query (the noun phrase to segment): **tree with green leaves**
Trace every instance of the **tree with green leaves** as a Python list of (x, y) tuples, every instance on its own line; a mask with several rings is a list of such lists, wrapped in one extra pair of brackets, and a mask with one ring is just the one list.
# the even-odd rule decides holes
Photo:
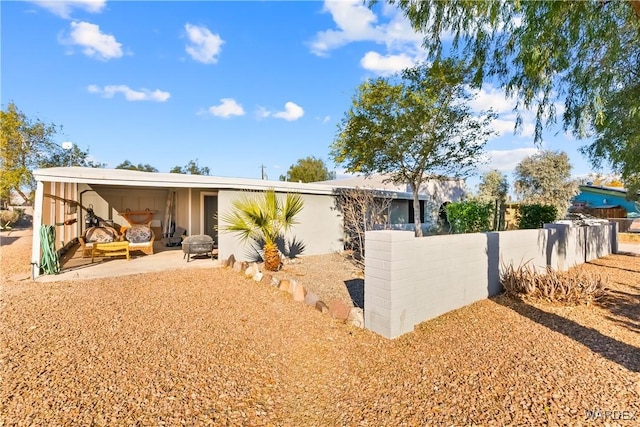
[(509, 184), (506, 175), (495, 169), (483, 174), (478, 185), (478, 191), (477, 198), (484, 202), (493, 202), (497, 200), (501, 203), (506, 203), (509, 188)]
[(224, 214), (222, 218), (224, 231), (237, 233), (243, 241), (252, 240), (263, 244), (263, 257), (265, 270), (276, 271), (280, 269), (281, 263), (281, 257), (276, 241), (297, 222), (295, 218), (301, 211), (304, 205), (302, 197), (298, 194), (288, 193), (283, 201), (272, 189), (261, 193), (247, 193), (232, 202), (233, 210)]
[[(571, 130), (578, 138), (596, 134), (597, 140), (585, 149), (595, 167), (608, 161), (614, 169), (622, 174), (631, 194), (635, 194), (640, 186), (640, 151), (638, 140), (640, 117), (638, 80), (640, 72), (640, 0), (606, 1), (596, 0), (574, 1), (530, 1), (508, 0), (483, 1), (433, 0), (387, 0), (398, 5), (416, 30), (424, 34), (424, 43), (429, 59), (436, 62), (451, 54), (463, 54), (474, 69), (474, 86), (479, 87), (485, 82), (496, 83), (505, 89), (506, 94), (517, 98), (518, 128), (522, 126), (521, 113), (524, 108), (536, 111), (535, 142), (541, 141), (543, 127), (556, 122), (557, 103), (564, 104), (562, 116), (565, 130)], [(451, 51), (445, 51), (442, 41), (452, 39)]]
[(358, 87), (351, 106), (339, 126), (338, 134), (332, 145), (332, 156), (337, 164), (344, 164), (348, 172), (357, 172), (369, 175), (376, 173), (388, 174), (392, 182), (408, 183), (413, 193), (413, 199), (416, 236), (422, 236), (420, 207), (418, 194), (421, 186), (426, 180), (443, 176), (461, 175), (472, 170), (479, 160), (485, 144), (492, 132), (488, 126), (495, 115), (490, 112), (473, 113), (467, 103), (474, 97), (468, 89), (468, 77), (466, 67), (458, 61), (446, 60), (430, 66), (425, 65), (405, 70), (393, 76), (367, 80)]
[(490, 202), (493, 216), (493, 230), (502, 230), (504, 226), (505, 221), (506, 205), (509, 188), (509, 184), (506, 176), (502, 173), (495, 169), (484, 173), (478, 186), (477, 200), (485, 203)]
[(607, 98), (603, 122), (596, 124), (596, 138), (590, 145), (583, 147), (582, 152), (588, 156), (594, 166), (601, 167), (603, 162), (608, 162), (618, 174), (627, 190), (627, 198), (631, 200), (637, 200), (640, 189), (640, 118), (637, 114), (640, 109), (640, 83), (631, 87), (627, 87), (619, 91), (611, 93)]
[(525, 158), (516, 166), (515, 173), (514, 189), (520, 200), (526, 204), (553, 205), (559, 218), (565, 215), (570, 204), (570, 199), (578, 193), (578, 183), (571, 178), (571, 166), (567, 153), (544, 150)]
[(54, 124), (47, 124), (38, 119), (33, 120), (17, 108), (12, 101), (5, 110), (0, 111), (0, 202), (5, 203), (10, 202), (11, 191), (17, 191), (25, 200), (29, 198), (21, 191), (28, 188), (31, 192), (35, 187), (32, 170), (40, 166), (58, 146), (53, 140), (58, 131), (58, 127)]
[(196, 175), (210, 175), (210, 168), (205, 166), (201, 168), (198, 164), (198, 159), (191, 160), (183, 167), (179, 166), (175, 166), (168, 172), (171, 173), (185, 174)]
[(58, 146), (53, 147), (51, 152), (48, 157), (42, 160), (39, 165), (40, 168), (55, 167), (69, 167), (73, 166), (82, 167), (101, 168), (107, 166), (103, 163), (100, 163), (90, 159), (89, 150), (81, 150), (77, 144), (73, 143), (70, 149), (65, 149)]
[(304, 183), (331, 180), (335, 179), (336, 175), (335, 171), (329, 171), (324, 161), (323, 160), (309, 155), (308, 157), (300, 159), (296, 163), (290, 167), (286, 174), (279, 177), (280, 181), (302, 182)]
[(508, 0), (463, 2), (455, 0), (389, 0), (399, 6), (417, 31), (424, 35), (424, 44), (431, 60), (439, 60), (445, 55), (442, 40), (452, 38), (452, 53), (462, 53), (474, 69), (474, 85), (479, 86), (485, 81), (497, 80), (508, 94), (518, 96), (518, 107), (533, 108), (537, 111), (536, 140), (540, 140), (543, 124), (554, 122), (557, 102), (564, 100), (563, 120), (566, 126), (580, 135), (594, 120), (602, 120), (607, 95), (636, 82), (640, 68), (640, 1), (528, 1)]
[[(158, 172), (158, 169), (148, 164), (143, 164), (139, 163), (136, 165), (132, 163), (128, 160), (126, 160), (121, 163), (115, 167), (115, 169), (134, 170), (138, 171), (151, 172)], [(178, 173), (183, 173), (181, 172), (175, 172)]]

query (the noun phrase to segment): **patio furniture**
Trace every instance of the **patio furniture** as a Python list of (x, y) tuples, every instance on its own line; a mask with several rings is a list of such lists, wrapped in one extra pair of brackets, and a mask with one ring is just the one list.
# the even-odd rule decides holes
[(133, 225), (133, 226), (126, 228), (124, 232), (124, 238), (129, 244), (129, 251), (141, 251), (146, 254), (150, 255), (154, 253), (153, 247), (155, 239), (155, 235), (151, 227), (144, 225)]
[(128, 241), (115, 241), (117, 242), (101, 243), (97, 242), (92, 245), (92, 263), (94, 262), (94, 258), (98, 256), (106, 256), (111, 257), (116, 256), (120, 256), (125, 255), (128, 262), (130, 260), (129, 249), (129, 245), (130, 245)]
[(92, 255), (92, 248), (95, 243), (106, 243), (115, 242), (120, 240), (120, 236), (114, 228), (107, 226), (98, 226), (96, 227), (91, 227), (86, 230), (84, 235), (78, 238), (82, 251), (82, 256), (87, 257)]
[(185, 238), (182, 242), (183, 260), (186, 256), (189, 263), (192, 254), (194, 255), (210, 254), (212, 260), (214, 259), (214, 255), (217, 254), (217, 249), (211, 236), (207, 235), (193, 235)]

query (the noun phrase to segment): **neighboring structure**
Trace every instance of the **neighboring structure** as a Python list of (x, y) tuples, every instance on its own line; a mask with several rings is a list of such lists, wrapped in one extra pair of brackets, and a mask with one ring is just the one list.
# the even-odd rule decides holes
[(579, 186), (580, 193), (574, 197), (571, 211), (576, 212), (583, 211), (597, 217), (608, 218), (635, 218), (640, 217), (640, 204), (626, 199), (627, 195), (627, 190), (619, 187), (597, 186), (589, 184)]
[[(382, 174), (377, 174), (370, 176), (356, 176), (328, 181), (317, 182), (318, 184), (331, 185), (337, 185), (345, 187), (378, 189), (396, 193), (408, 194), (408, 197), (392, 201), (390, 220), (395, 229), (413, 229), (414, 219), (414, 210), (412, 196), (412, 191), (409, 184), (388, 182), (389, 176)], [(465, 181), (461, 179), (451, 178), (447, 179), (429, 179), (420, 187), (419, 194), (429, 196), (421, 199), (420, 203), (422, 215), (421, 221), (426, 228), (430, 227), (437, 222), (439, 214), (447, 203), (458, 201), (465, 195)]]
[[(232, 202), (245, 191), (264, 191), (271, 188), (278, 193), (296, 192), (304, 198), (304, 208), (297, 218), (299, 222), (286, 238), (303, 244), (307, 255), (332, 253), (343, 249), (344, 234), (341, 217), (335, 206), (334, 194), (337, 189), (359, 187), (345, 180), (321, 183), (298, 183), (208, 176), (145, 172), (117, 169), (61, 167), (36, 170), (33, 174), (37, 184), (34, 202), (32, 265), (32, 277), (38, 277), (41, 252), (41, 246), (39, 229), (41, 225), (54, 225), (56, 234), (55, 248), (59, 250), (76, 242), (88, 227), (85, 223), (89, 208), (104, 222), (117, 228), (128, 223), (123, 216), (127, 211), (140, 212), (148, 211), (151, 218), (151, 226), (158, 240), (172, 229), (184, 229), (188, 235), (206, 234), (212, 236), (218, 246), (220, 258), (226, 258), (232, 254), (239, 260), (249, 260), (257, 254), (250, 244), (243, 244), (235, 234), (218, 232), (218, 217), (232, 208)], [(397, 219), (408, 223), (412, 194), (404, 191), (404, 187), (387, 187), (378, 189), (386, 190), (398, 205)], [(430, 193), (419, 196), (423, 204), (431, 199)], [(445, 200), (447, 196), (439, 196), (438, 201)], [(457, 194), (459, 190), (450, 190)]]

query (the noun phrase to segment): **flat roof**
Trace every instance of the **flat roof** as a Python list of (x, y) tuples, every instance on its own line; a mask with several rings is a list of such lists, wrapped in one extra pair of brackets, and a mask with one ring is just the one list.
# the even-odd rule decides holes
[[(33, 170), (33, 175), (36, 181), (49, 182), (61, 182), (94, 185), (104, 185), (173, 188), (206, 188), (244, 190), (257, 190), (262, 191), (273, 188), (276, 192), (295, 192), (305, 194), (318, 194), (329, 195), (334, 194), (334, 189), (347, 189), (356, 187), (348, 185), (342, 185), (339, 180), (335, 180), (333, 184), (325, 182), (321, 184), (317, 183), (306, 183), (253, 179), (200, 175), (195, 175), (172, 173), (148, 172), (120, 169), (77, 167), (53, 167)], [(412, 199), (412, 194), (380, 188), (379, 190), (397, 198)], [(420, 195), (422, 200), (427, 195)]]

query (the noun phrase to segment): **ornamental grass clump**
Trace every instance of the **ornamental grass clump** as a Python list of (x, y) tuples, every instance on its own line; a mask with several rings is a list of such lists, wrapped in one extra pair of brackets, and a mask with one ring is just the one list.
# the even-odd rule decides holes
[(522, 299), (530, 298), (569, 305), (588, 304), (601, 299), (607, 295), (607, 279), (597, 274), (593, 274), (581, 269), (573, 269), (568, 272), (560, 272), (548, 266), (544, 272), (538, 272), (529, 264), (525, 263), (516, 267), (512, 264), (502, 267), (501, 283), (505, 290), (507, 295)]

